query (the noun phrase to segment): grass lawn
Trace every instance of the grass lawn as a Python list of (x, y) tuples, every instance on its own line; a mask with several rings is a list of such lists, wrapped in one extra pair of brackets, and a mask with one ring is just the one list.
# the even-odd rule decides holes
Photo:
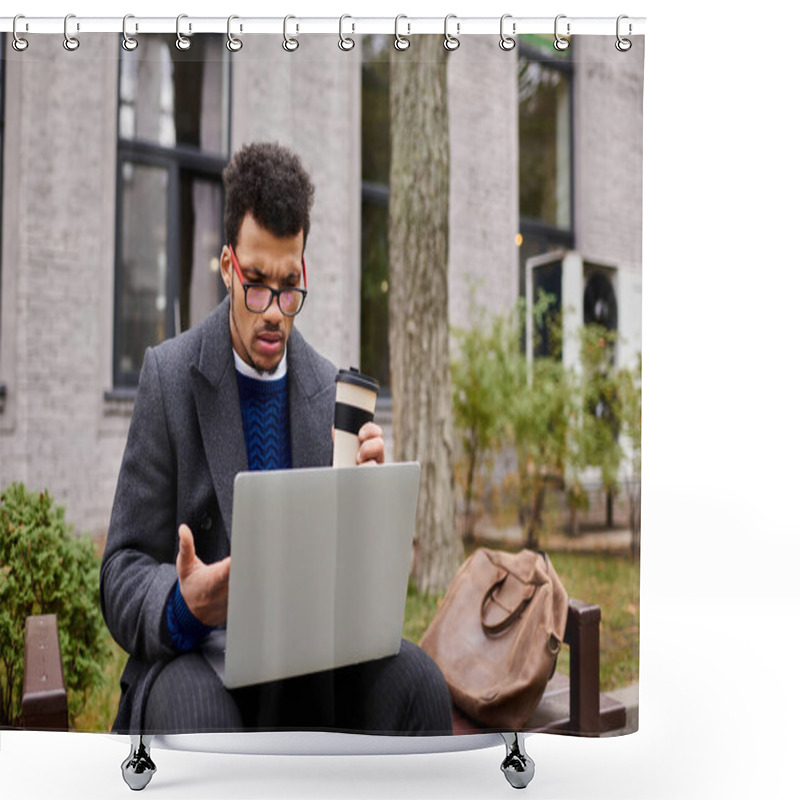
[[(604, 692), (625, 686), (638, 680), (639, 664), (639, 564), (624, 556), (586, 553), (551, 553), (550, 558), (570, 597), (598, 604), (601, 610), (600, 641), (600, 689)], [(569, 649), (565, 648), (559, 658), (558, 671), (567, 674), (569, 670)]]
[(104, 667), (104, 682), (90, 693), (83, 709), (73, 720), (72, 729), (79, 731), (109, 731), (116, 715), (120, 695), (119, 680), (127, 659), (127, 655), (115, 642), (106, 629), (105, 634), (107, 639), (106, 644), (110, 655)]

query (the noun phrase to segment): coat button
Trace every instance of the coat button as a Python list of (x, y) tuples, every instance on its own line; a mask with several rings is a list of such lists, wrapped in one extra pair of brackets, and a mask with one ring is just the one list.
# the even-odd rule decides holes
[(212, 529), (212, 520), (210, 515), (206, 515), (202, 518), (200, 527), (203, 531), (207, 532)]

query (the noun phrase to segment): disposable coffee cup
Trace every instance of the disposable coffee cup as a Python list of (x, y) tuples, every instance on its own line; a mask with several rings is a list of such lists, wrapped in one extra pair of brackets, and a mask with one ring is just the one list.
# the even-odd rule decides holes
[(334, 426), (334, 445), (333, 466), (355, 466), (359, 447), (358, 433), (364, 424), (373, 420), (379, 385), (375, 380), (359, 372), (354, 366), (348, 370), (341, 369), (336, 378), (336, 396)]

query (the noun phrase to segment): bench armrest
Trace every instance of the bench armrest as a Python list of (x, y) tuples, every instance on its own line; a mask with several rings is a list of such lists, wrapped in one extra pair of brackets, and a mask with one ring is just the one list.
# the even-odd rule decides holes
[(67, 696), (64, 682), (56, 615), (43, 615), (27, 617), (25, 631), (24, 676), (22, 706), (22, 725), (23, 729), (48, 730), (68, 730)]
[(601, 729), (600, 716), (600, 682), (599, 678), (600, 644), (599, 632), (601, 615), (599, 606), (570, 598), (565, 638), (565, 642), (570, 648), (570, 730), (583, 733), (599, 733)]

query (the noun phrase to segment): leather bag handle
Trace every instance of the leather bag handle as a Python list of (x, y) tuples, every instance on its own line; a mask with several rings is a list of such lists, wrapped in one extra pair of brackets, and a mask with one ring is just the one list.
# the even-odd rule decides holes
[(496, 635), (506, 630), (519, 619), (524, 610), (530, 602), (535, 592), (536, 586), (528, 584), (522, 597), (516, 607), (508, 612), (506, 616), (497, 623), (493, 624), (486, 623), (486, 610), (489, 603), (494, 602), (500, 605), (495, 599), (495, 594), (503, 585), (510, 574), (507, 572), (490, 587), (485, 594), (481, 606), (481, 624), (484, 631), (487, 635)]

